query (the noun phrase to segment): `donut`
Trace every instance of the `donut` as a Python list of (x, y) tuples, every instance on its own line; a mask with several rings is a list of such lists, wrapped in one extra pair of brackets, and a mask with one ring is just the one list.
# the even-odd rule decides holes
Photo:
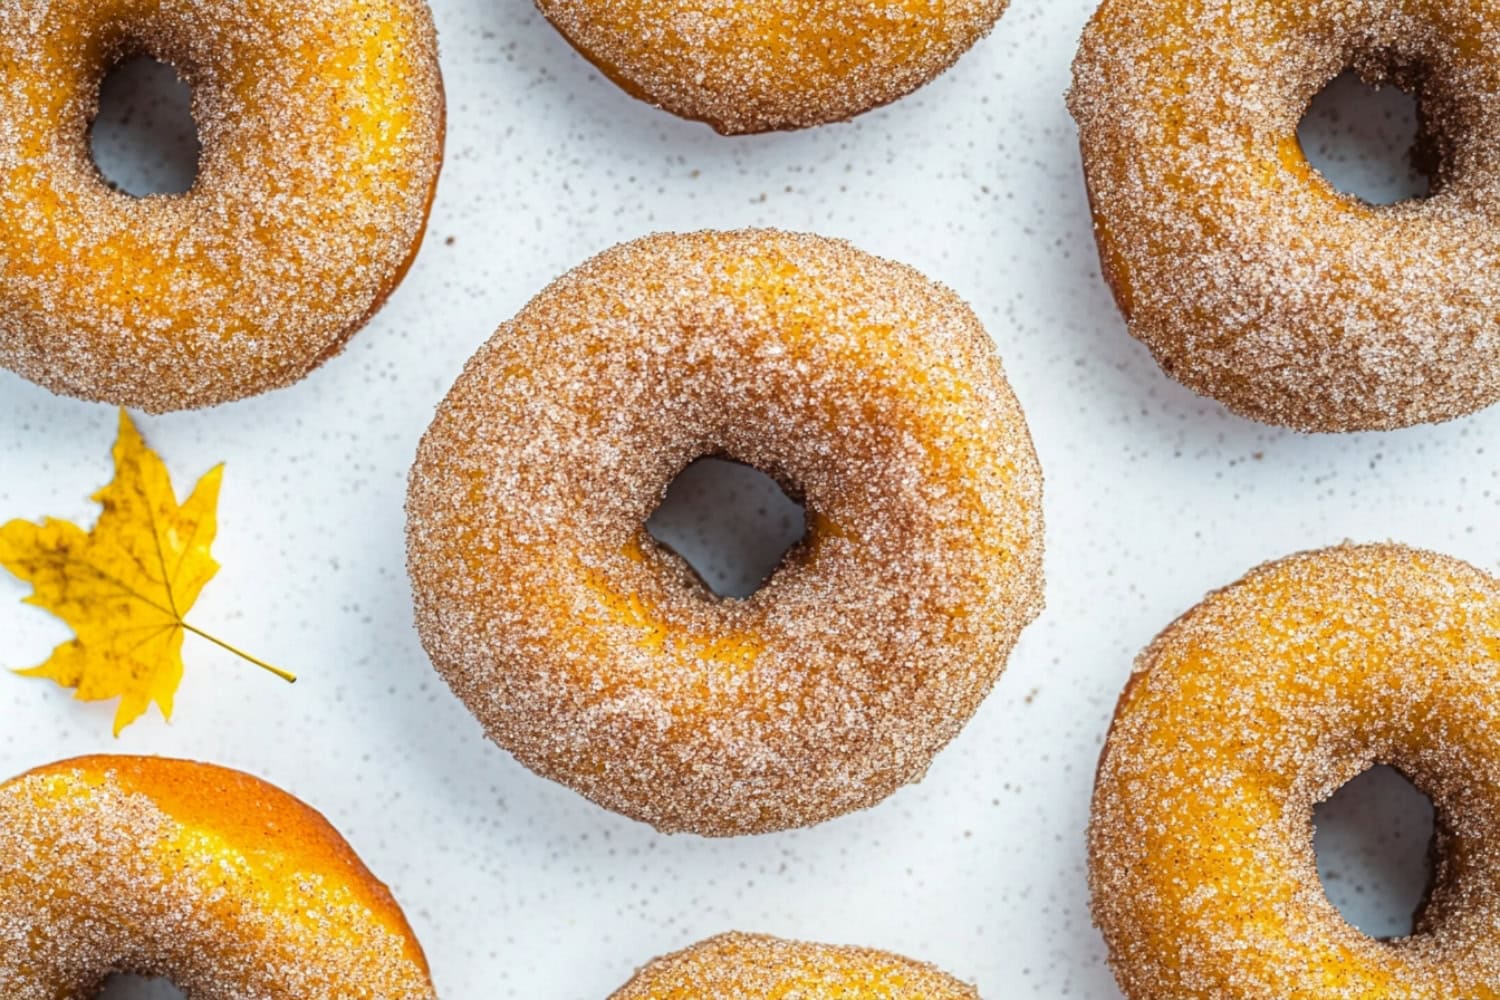
[(84, 1000), (95, 996), (112, 972), (167, 978), (193, 1000), (435, 1000), (424, 955), (396, 902), (322, 816), (292, 796), (252, 776), (212, 765), (160, 758), (103, 755), (78, 758), (44, 766), (0, 785), (0, 995), (10, 1000)]
[[(1148, 347), (1166, 374), (1246, 417), (1309, 432), (1379, 430), (1447, 420), (1489, 406), (1500, 397), (1500, 265), (1500, 6), (1468, 0), (1323, 0), (1317, 3), (1244, 0), (1233, 5), (1167, 0), (1105, 0), (1084, 32), (1069, 100), (1078, 128), (1102, 269), (1132, 334)], [(1392, 83), (1416, 93), (1420, 103), (1419, 162), (1431, 167), (1432, 196), (1381, 207), (1337, 191), (1305, 158), (1296, 131), (1313, 97), (1334, 77), (1352, 67), (1370, 84)]]
[[(445, 112), (432, 20), (424, 0), (8, 0), (0, 8), (0, 171), (0, 365), (57, 393), (156, 412), (214, 405), (291, 384), (336, 353), (381, 305), (409, 268), (423, 233), (441, 161)], [(173, 65), (193, 90), (192, 111), (202, 141), (198, 175), (188, 193), (134, 198), (108, 185), (91, 158), (88, 135), (102, 80), (115, 65), (141, 54)]]
[(899, 0), (632, 0), (537, 0), (537, 5), (562, 35), (607, 77), (632, 96), (689, 119), (703, 121), (724, 135), (795, 129), (844, 120), (904, 96), (939, 75), (991, 29), (1006, 8), (1008, 0), (952, 0), (939, 4)]
[[(822, 237), (749, 230), (651, 236), (607, 251), (549, 285), (470, 360), (419, 445), (408, 493), (408, 559), (420, 636), (435, 666), (493, 739), (532, 771), (572, 787), (598, 804), (666, 830), (723, 836), (799, 827), (872, 805), (920, 775), (991, 689), (1020, 631), (1042, 608), (1041, 476), (1023, 415), (985, 330), (965, 303), (908, 268)], [(654, 541), (644, 525), (679, 471), (708, 455), (759, 468), (806, 508), (806, 533), (760, 590), (743, 600), (716, 597), (680, 557)]]
[[(1500, 980), (1500, 901), (1493, 889), (1500, 881), (1500, 581), (1454, 558), (1394, 545), (1347, 545), (1272, 562), (1205, 600), (1162, 633), (1142, 655), (1118, 706), (1098, 770), (1088, 839), (1093, 912), (1121, 988), (1128, 1000), (1262, 1000), (1267, 997), (1432, 1000), (1494, 997)], [(1435, 809), (1434, 878), (1409, 936), (1387, 941), (1367, 937), (1347, 923), (1324, 894), (1314, 862), (1313, 807), (1375, 763), (1393, 766), (1432, 799)]]
[(790, 941), (764, 935), (728, 933), (705, 940), (685, 950), (653, 960), (612, 996), (610, 1000), (673, 1000), (690, 997), (700, 1000), (907, 1000), (979, 1000), (976, 990), (929, 965), (881, 951)]

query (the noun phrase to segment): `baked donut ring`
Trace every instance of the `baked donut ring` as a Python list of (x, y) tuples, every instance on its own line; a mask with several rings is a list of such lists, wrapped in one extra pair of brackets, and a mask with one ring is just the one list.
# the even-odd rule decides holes
[[(1377, 430), (1447, 420), (1490, 405), (1500, 396), (1500, 152), (1500, 6), (1469, 0), (1329, 0), (1317, 3), (1247, 0), (1233, 5), (1167, 0), (1105, 0), (1085, 30), (1069, 104), (1077, 121), (1102, 268), (1133, 334), (1146, 344), (1168, 375), (1244, 416), (1305, 431)], [(1381, 207), (1336, 191), (1305, 158), (1296, 131), (1313, 97), (1335, 76), (1352, 67), (1368, 82), (1399, 84), (1419, 97), (1422, 161), (1431, 165), (1432, 196)]]
[(685, 950), (653, 960), (612, 996), (610, 1000), (672, 1000), (689, 997), (699, 1000), (918, 1000), (979, 1000), (975, 989), (924, 963), (869, 949), (794, 942), (763, 935), (727, 933), (701, 942)]
[(564, 0), (536, 0), (539, 8), (573, 46), (626, 93), (686, 118), (705, 122), (725, 135), (801, 128), (846, 119), (899, 98), (937, 77), (994, 26), (1009, 0), (952, 0), (939, 4), (889, 0)]
[[(433, 24), (424, 0), (8, 0), (0, 6), (0, 213), (0, 364), (55, 392), (156, 412), (212, 405), (290, 384), (333, 355), (378, 308), (403, 276), (420, 244), (441, 161), (445, 111)], [(172, 64), (190, 85), (202, 149), (195, 185), (183, 195), (134, 198), (110, 187), (91, 160), (88, 135), (103, 77), (123, 59), (142, 53)]]
[(167, 977), (193, 1000), (417, 1000), (435, 998), (423, 953), (395, 900), (322, 816), (286, 793), (249, 775), (206, 764), (158, 758), (105, 755), (79, 758), (42, 767), (0, 785), (0, 995), (10, 1000), (84, 1000), (95, 996), (111, 972)]
[[(962, 727), (996, 679), (1017, 636), (1042, 607), (1041, 476), (1024, 419), (985, 331), (966, 304), (910, 269), (818, 236), (755, 231), (653, 236), (612, 249), (555, 281), (471, 359), (422, 440), (409, 484), (408, 554), (420, 635), (436, 667), (496, 741), (528, 767), (608, 807), (666, 830), (729, 836), (806, 825), (873, 804), (922, 775), (931, 759)], [(694, 459), (717, 454), (763, 470), (805, 503), (809, 531), (762, 588), (745, 600), (720, 599), (643, 527), (676, 475)]]
[[(1500, 985), (1500, 899), (1494, 892), (1500, 881), (1500, 581), (1452, 558), (1390, 544), (1307, 552), (1261, 567), (1184, 615), (1146, 649), (1119, 703), (1098, 771), (1089, 835), (1092, 902), (1120, 987), (1131, 1000), (1263, 1000), (1268, 997), (1433, 1000), (1494, 997)], [(1343, 919), (1321, 889), (1313, 848), (1312, 808), (1376, 763), (1393, 765), (1433, 800), (1435, 808), (1434, 878), (1410, 936), (1385, 942), (1364, 936)]]

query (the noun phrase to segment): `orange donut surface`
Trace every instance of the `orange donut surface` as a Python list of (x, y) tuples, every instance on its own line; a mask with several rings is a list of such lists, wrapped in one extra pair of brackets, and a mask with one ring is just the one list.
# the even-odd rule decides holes
[[(1069, 104), (1077, 121), (1103, 271), (1133, 334), (1147, 345), (1169, 376), (1251, 418), (1307, 431), (1374, 430), (1451, 419), (1500, 400), (1500, 27), (1500, 6), (1489, 0), (1237, 0), (1232, 4), (1181, 0), (1105, 0), (1085, 30)], [(1433, 174), (1430, 198), (1376, 206), (1338, 191), (1307, 161), (1296, 133), (1312, 99), (1333, 77), (1353, 67), (1368, 81), (1401, 85), (1419, 96), (1422, 133), (1418, 150)]]
[(249, 775), (206, 764), (146, 757), (94, 756), (54, 763), (0, 785), (0, 995), (9, 1000), (90, 1000), (112, 971), (167, 978), (194, 1000), (435, 1000), (425, 959), (397, 903), (324, 818), (291, 796)]
[[(0, 5), (0, 315), (0, 364), (56, 392), (154, 411), (207, 406), (290, 384), (333, 355), (382, 303), (406, 271), (423, 234), (442, 155), (444, 105), (432, 18), (421, 0), (8, 0)], [(88, 135), (102, 79), (114, 65), (138, 53), (172, 64), (193, 89), (193, 110), (202, 146), (197, 181), (185, 194), (134, 198), (108, 186), (91, 158)]]
[[(648, 237), (610, 250), (555, 281), (468, 362), (421, 443), (409, 485), (408, 555), (420, 633), (434, 664), (498, 743), (534, 770), (660, 829), (729, 836), (806, 825), (873, 804), (922, 775), (931, 759), (964, 725), (1001, 672), (1015, 640), (1042, 607), (1041, 475), (1023, 416), (984, 328), (962, 300), (908, 268), (823, 237), (755, 230)], [(716, 598), (680, 557), (654, 541), (644, 525), (681, 469), (708, 454), (739, 460), (774, 477), (807, 508), (807, 533), (762, 588), (744, 600)]]
[(727, 0), (536, 0), (541, 10), (574, 46), (629, 94), (729, 134), (800, 128), (848, 118), (906, 95), (946, 69), (993, 26), (1007, 6), (1002, 0)]
[[(1205, 600), (1162, 633), (1143, 654), (1116, 711), (1098, 770), (1089, 835), (1092, 902), (1119, 983), (1129, 1000), (1494, 1000), (1500, 993), (1500, 777), (1500, 581), (1456, 559), (1393, 545), (1371, 545), (1307, 552), (1262, 567)], [(1312, 808), (1375, 763), (1395, 766), (1432, 799), (1437, 816), (1433, 882), (1410, 936), (1392, 940), (1367, 938), (1344, 920), (1321, 889), (1313, 847)]]
[(796, 1000), (979, 1000), (975, 989), (929, 965), (877, 950), (787, 941), (764, 935), (729, 933), (708, 939), (680, 952), (653, 960), (610, 998), (614, 1000)]

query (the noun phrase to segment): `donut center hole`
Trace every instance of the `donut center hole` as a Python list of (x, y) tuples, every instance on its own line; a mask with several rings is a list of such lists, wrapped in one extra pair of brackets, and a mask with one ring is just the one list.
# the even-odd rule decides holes
[(191, 112), (192, 90), (172, 66), (148, 57), (127, 59), (110, 72), (100, 84), (99, 108), (88, 133), (92, 158), (104, 179), (117, 189), (135, 197), (182, 194), (191, 189), (197, 177), (200, 152), (199, 133)]
[(107, 978), (101, 991), (96, 996), (95, 1000), (187, 1000), (187, 994), (173, 985), (169, 980), (162, 978), (154, 978), (116, 972)]
[(1432, 876), (1431, 863), (1435, 815), (1431, 800), (1395, 769), (1377, 765), (1353, 779), (1314, 810), (1314, 847), (1319, 875), (1326, 896), (1349, 924), (1370, 937), (1381, 939), (1407, 936), (1413, 932), (1415, 915), (1425, 900)]
[(1419, 106), (1415, 96), (1390, 83), (1372, 87), (1351, 70), (1336, 77), (1313, 99), (1297, 131), (1306, 160), (1337, 190), (1372, 204), (1390, 204), (1427, 197), (1431, 191), (1430, 176), (1418, 166)]
[(729, 459), (702, 458), (688, 465), (669, 486), (662, 502), (645, 523), (649, 534), (659, 543), (682, 557), (716, 596), (738, 599), (748, 597), (763, 586), (788, 553), (807, 533), (805, 508), (789, 496), (773, 478), (750, 466)]

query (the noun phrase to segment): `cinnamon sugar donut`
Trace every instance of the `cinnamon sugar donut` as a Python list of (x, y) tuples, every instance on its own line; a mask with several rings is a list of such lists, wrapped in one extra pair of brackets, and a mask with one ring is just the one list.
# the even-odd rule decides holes
[[(441, 160), (444, 106), (433, 25), (424, 0), (6, 0), (0, 9), (0, 262), (0, 364), (55, 392), (155, 411), (207, 406), (288, 385), (333, 355), (378, 308), (406, 272), (422, 236)], [(193, 111), (202, 143), (198, 177), (186, 194), (135, 198), (111, 188), (92, 161), (88, 136), (103, 76), (127, 57), (144, 54), (172, 64), (193, 88)]]
[(653, 960), (612, 996), (610, 1000), (676, 1000), (690, 997), (699, 1000), (915, 1000), (979, 1000), (975, 989), (924, 963), (869, 949), (802, 943), (761, 935), (727, 933), (704, 941), (682, 951)]
[[(1167, 629), (1143, 654), (1119, 704), (1099, 767), (1089, 834), (1093, 909), (1120, 985), (1130, 1000), (1262, 1000), (1269, 997), (1434, 1000), (1495, 997), (1500, 984), (1500, 761), (1500, 581), (1452, 558), (1393, 545), (1369, 545), (1300, 554), (1262, 567), (1206, 600)], [(1343, 920), (1322, 891), (1313, 850), (1312, 808), (1375, 763), (1395, 766), (1433, 801), (1436, 811), (1434, 879), (1410, 936), (1388, 941), (1367, 938)]]
[(322, 816), (281, 790), (240, 772), (187, 761), (125, 756), (91, 756), (45, 766), (0, 785), (0, 995), (10, 1000), (83, 1000), (94, 997), (112, 971), (167, 978), (194, 1000), (428, 1000), (435, 997), (422, 951), (396, 902)]
[(904, 96), (937, 76), (994, 26), (1008, 0), (952, 0), (939, 4), (900, 0), (536, 0), (539, 8), (567, 39), (606, 76), (632, 95), (685, 118), (703, 121), (725, 135), (799, 128), (843, 120)]
[[(1131, 328), (1169, 375), (1245, 416), (1306, 431), (1373, 430), (1448, 420), (1500, 399), (1500, 73), (1500, 5), (1469, 0), (1327, 0), (1318, 3), (1248, 0), (1232, 5), (1165, 0), (1104, 0), (1082, 38), (1069, 104), (1078, 123), (1102, 269)], [(1395, 83), (1419, 96), (1422, 158), (1432, 167), (1432, 196), (1384, 207), (1336, 191), (1305, 158), (1296, 131), (1312, 99), (1334, 76), (1351, 67), (1371, 83)]]
[[(995, 681), (1018, 634), (1042, 607), (1041, 477), (1024, 419), (980, 322), (956, 296), (905, 267), (818, 236), (752, 231), (652, 236), (608, 251), (551, 284), (469, 361), (422, 441), (410, 480), (408, 555), (420, 635), (436, 667), (499, 744), (536, 772), (570, 786), (602, 805), (666, 830), (730, 836), (806, 825), (873, 804), (922, 775), (933, 755), (956, 734)], [(808, 532), (760, 591), (743, 600), (718, 598), (643, 526), (676, 474), (708, 454), (735, 459), (771, 475), (806, 505)]]

